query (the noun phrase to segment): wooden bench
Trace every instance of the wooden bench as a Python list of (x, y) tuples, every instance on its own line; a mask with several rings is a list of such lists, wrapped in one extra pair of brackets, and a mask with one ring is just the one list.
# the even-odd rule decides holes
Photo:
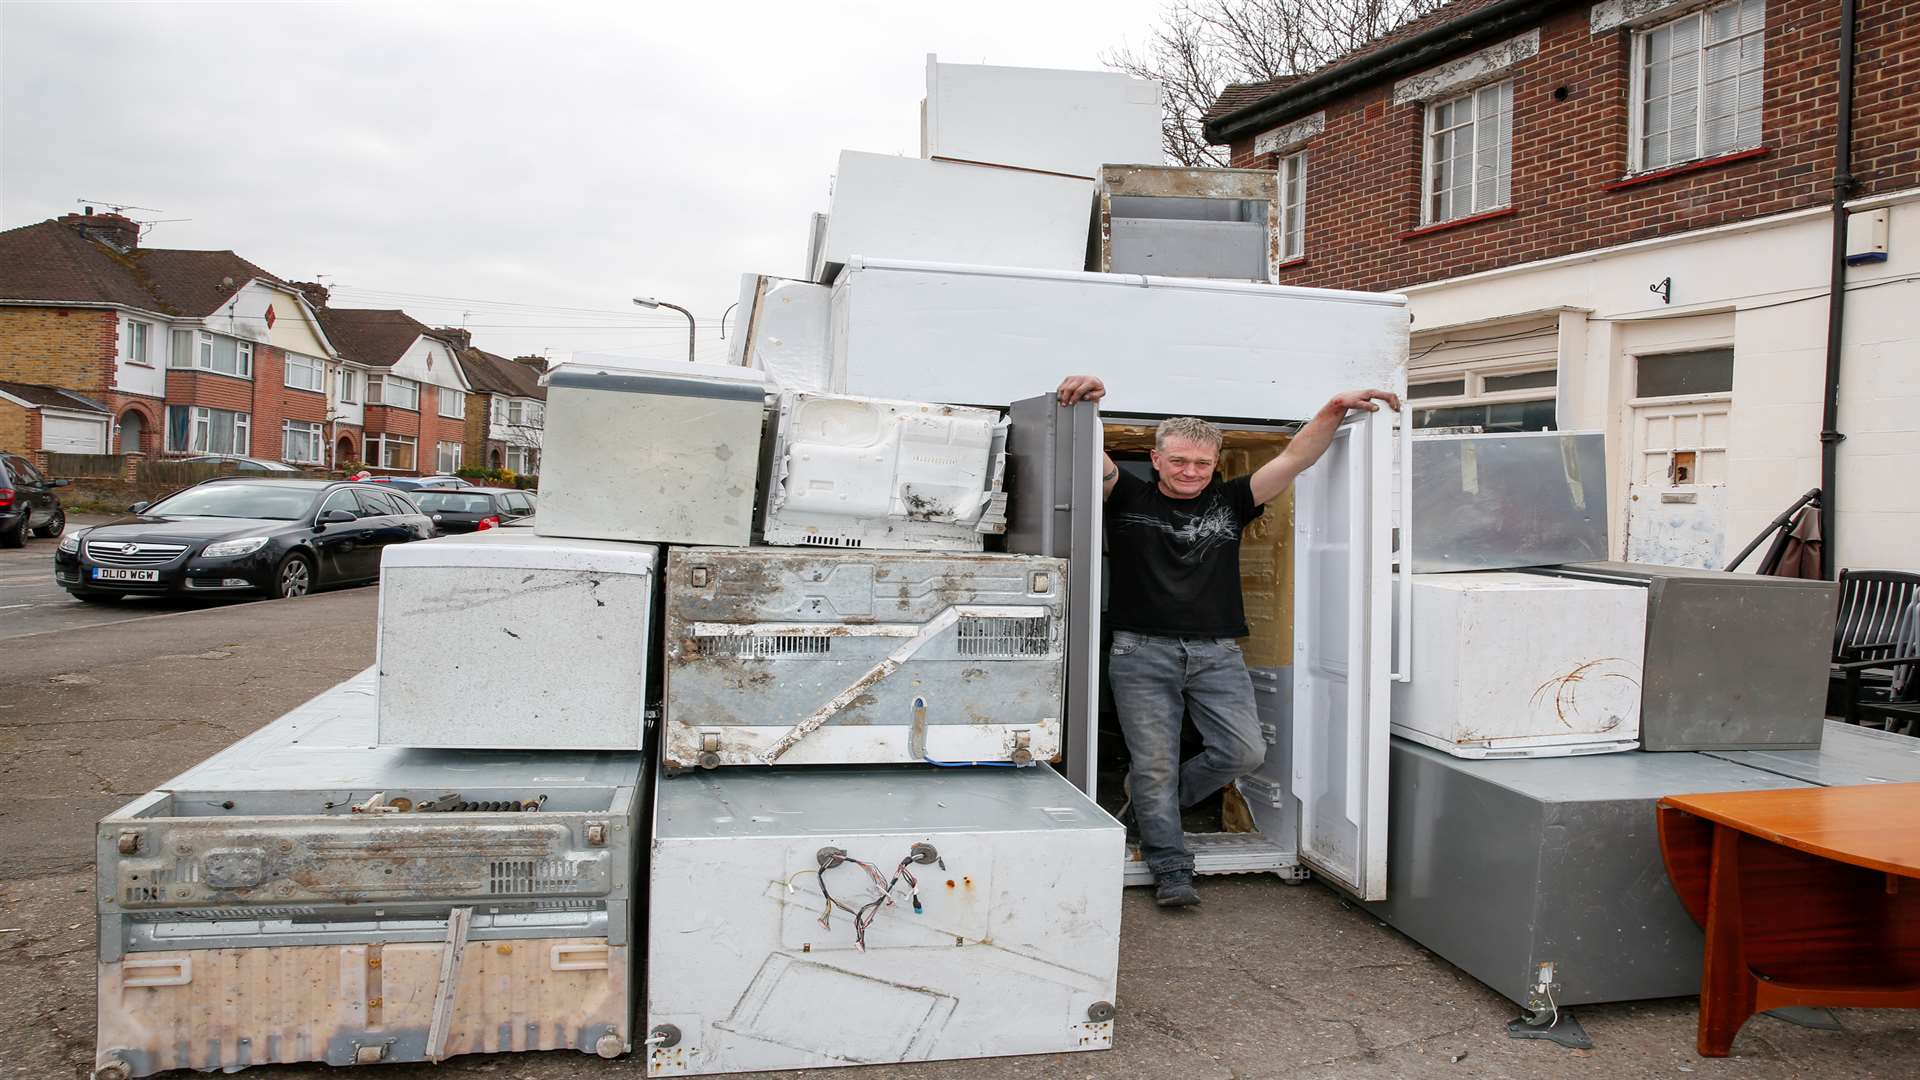
[(1658, 831), (1668, 874), (1685, 907), (1706, 933), (1697, 1047), (1701, 1056), (1725, 1057), (1740, 1027), (1755, 1013), (1793, 1005), (1920, 1008), (1920, 783), (1734, 792), (1666, 797), (1658, 805)]

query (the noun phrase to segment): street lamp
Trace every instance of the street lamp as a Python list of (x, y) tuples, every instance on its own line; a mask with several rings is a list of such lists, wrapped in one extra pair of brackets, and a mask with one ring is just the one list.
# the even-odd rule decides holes
[(677, 311), (686, 316), (689, 322), (689, 346), (688, 359), (690, 363), (695, 361), (695, 323), (693, 314), (683, 307), (651, 298), (633, 298), (632, 302), (643, 308), (649, 309), (666, 308)]

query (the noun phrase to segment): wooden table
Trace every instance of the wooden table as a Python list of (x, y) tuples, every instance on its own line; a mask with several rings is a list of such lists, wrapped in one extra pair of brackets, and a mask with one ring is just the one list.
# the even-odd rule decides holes
[(1684, 905), (1706, 933), (1697, 1049), (1702, 1056), (1725, 1057), (1737, 1032), (1752, 1014), (1792, 1005), (1920, 1008), (1920, 783), (1734, 792), (1666, 797), (1658, 805), (1658, 830), (1667, 871)]

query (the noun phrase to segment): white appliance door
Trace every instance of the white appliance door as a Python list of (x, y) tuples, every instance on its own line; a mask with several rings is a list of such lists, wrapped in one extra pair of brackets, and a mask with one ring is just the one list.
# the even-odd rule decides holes
[(1392, 664), (1391, 570), (1392, 414), (1369, 413), (1342, 425), (1326, 455), (1295, 482), (1294, 715), (1293, 789), (1301, 804), (1299, 849), (1301, 860), (1329, 880), (1365, 900), (1384, 900), (1386, 893), (1390, 711), (1389, 682)]

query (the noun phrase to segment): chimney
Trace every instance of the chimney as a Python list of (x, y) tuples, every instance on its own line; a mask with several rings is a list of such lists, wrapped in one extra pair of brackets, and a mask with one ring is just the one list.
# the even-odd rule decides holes
[(64, 215), (58, 220), (86, 237), (103, 242), (123, 253), (133, 251), (137, 246), (140, 228), (138, 223), (120, 214), (111, 212), (94, 213), (92, 207), (86, 207), (86, 213)]
[(323, 284), (315, 282), (297, 282), (288, 282), (303, 294), (311, 306), (318, 309), (327, 307), (330, 296), (330, 290)]
[(513, 362), (527, 366), (543, 374), (547, 371), (548, 361), (546, 357), (538, 354), (513, 357)]
[(439, 336), (461, 350), (471, 349), (471, 332), (463, 328), (439, 328), (434, 331), (435, 335)]

